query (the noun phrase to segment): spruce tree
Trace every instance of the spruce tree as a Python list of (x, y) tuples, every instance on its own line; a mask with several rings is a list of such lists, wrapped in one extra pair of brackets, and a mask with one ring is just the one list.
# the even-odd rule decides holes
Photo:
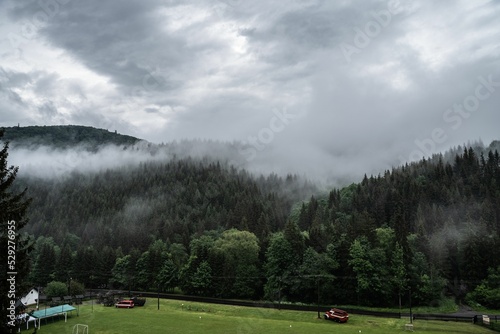
[[(0, 299), (0, 311), (1, 315), (0, 328), (0, 333), (8, 333), (17, 331), (12, 327), (13, 321), (9, 324), (12, 306), (21, 296), (22, 292), (27, 290), (26, 281), (29, 269), (29, 253), (31, 249), (31, 244), (29, 239), (21, 234), (22, 229), (27, 223), (25, 216), (30, 201), (26, 197), (26, 190), (19, 193), (12, 192), (11, 189), (18, 171), (18, 167), (8, 166), (8, 143), (4, 143), (0, 153), (0, 244), (3, 248), (0, 252), (0, 261), (1, 265), (4, 269), (0, 271), (0, 284), (1, 288)], [(2, 139), (4, 131), (0, 128), (0, 140)]]

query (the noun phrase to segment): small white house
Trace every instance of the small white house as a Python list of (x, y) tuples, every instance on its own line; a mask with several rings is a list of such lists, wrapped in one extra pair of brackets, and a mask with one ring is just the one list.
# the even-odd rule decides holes
[(37, 300), (39, 297), (39, 293), (37, 289), (36, 288), (32, 288), (26, 295), (21, 298), (21, 301), (25, 306), (37, 304)]

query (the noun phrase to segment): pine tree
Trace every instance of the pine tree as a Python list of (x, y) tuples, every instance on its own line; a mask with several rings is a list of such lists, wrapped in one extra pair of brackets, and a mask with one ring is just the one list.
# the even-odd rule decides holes
[(290, 220), (289, 220), (285, 226), (284, 232), (284, 236), (286, 240), (290, 243), (296, 261), (295, 261), (297, 265), (301, 263), (302, 259), (305, 249), (305, 244), (304, 237), (296, 223)]
[[(40, 251), (36, 259), (33, 270), (33, 282), (38, 286), (44, 287), (50, 282), (55, 279), (56, 259), (56, 255), (55, 250), (53, 244), (49, 243), (44, 243), (41, 247)], [(66, 276), (59, 281), (64, 281), (70, 276)]]
[(55, 267), (55, 279), (58, 281), (64, 281), (72, 275), (71, 270), (73, 267), (73, 258), (71, 250), (67, 242), (62, 248), (56, 262)]
[[(2, 292), (0, 295), (0, 332), (5, 333), (16, 332), (5, 320), (11, 320), (8, 316), (10, 312), (11, 303), (20, 297), (20, 293), (27, 290), (26, 281), (29, 270), (29, 254), (32, 248), (30, 240), (26, 237), (21, 235), (21, 231), (28, 221), (25, 218), (26, 213), (30, 200), (26, 198), (26, 189), (19, 193), (14, 193), (9, 190), (14, 182), (18, 171), (18, 167), (8, 166), (7, 160), (8, 156), (8, 143), (5, 143), (0, 151), (0, 241), (3, 249), (0, 253), (0, 261), (4, 269), (0, 271), (0, 287)], [(0, 140), (3, 136), (4, 131), (0, 130)]]

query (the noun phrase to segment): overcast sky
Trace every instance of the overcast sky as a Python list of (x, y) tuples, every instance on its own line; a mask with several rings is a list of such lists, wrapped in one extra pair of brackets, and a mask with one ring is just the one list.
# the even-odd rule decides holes
[(482, 139), (485, 144), (500, 137), (500, 1), (339, 1), (302, 0), (292, 1), (194, 0), (186, 1), (164, 0), (133, 1), (117, 0), (51, 0), (29, 1), (1, 0), (0, 5), (0, 126), (74, 124), (103, 128), (160, 143), (187, 138), (245, 141), (249, 147), (240, 154), (247, 160), (269, 170), (314, 173), (334, 172), (340, 175), (371, 173), (473, 140)]

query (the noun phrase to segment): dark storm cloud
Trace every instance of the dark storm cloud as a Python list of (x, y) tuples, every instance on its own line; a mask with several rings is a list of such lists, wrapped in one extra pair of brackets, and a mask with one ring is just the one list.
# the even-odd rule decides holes
[(173, 36), (167, 36), (160, 33), (161, 23), (155, 15), (158, 3), (154, 2), (136, 2), (126, 1), (118, 3), (114, 1), (73, 1), (61, 9), (61, 13), (44, 28), (42, 32), (54, 46), (63, 48), (82, 61), (84, 65), (96, 72), (108, 76), (119, 86), (132, 87), (142, 83), (143, 78), (152, 72), (151, 66), (158, 67), (175, 66), (183, 61), (187, 55), (183, 53), (183, 41)]
[[(170, 70), (182, 68), (183, 64), (192, 61), (197, 49), (188, 46), (189, 40), (182, 36), (163, 33), (163, 27), (169, 22), (158, 13), (169, 8), (161, 2), (155, 1), (142, 2), (138, 1), (70, 1), (66, 4), (58, 6), (53, 18), (48, 19), (45, 24), (41, 24), (38, 34), (44, 37), (52, 46), (64, 49), (89, 69), (108, 78), (122, 89), (122, 94), (133, 94), (134, 87), (145, 87), (149, 90), (169, 90), (181, 87), (182, 81), (169, 78)], [(13, 16), (30, 20), (40, 9), (39, 3), (33, 2), (28, 4), (18, 4), (11, 12)]]

